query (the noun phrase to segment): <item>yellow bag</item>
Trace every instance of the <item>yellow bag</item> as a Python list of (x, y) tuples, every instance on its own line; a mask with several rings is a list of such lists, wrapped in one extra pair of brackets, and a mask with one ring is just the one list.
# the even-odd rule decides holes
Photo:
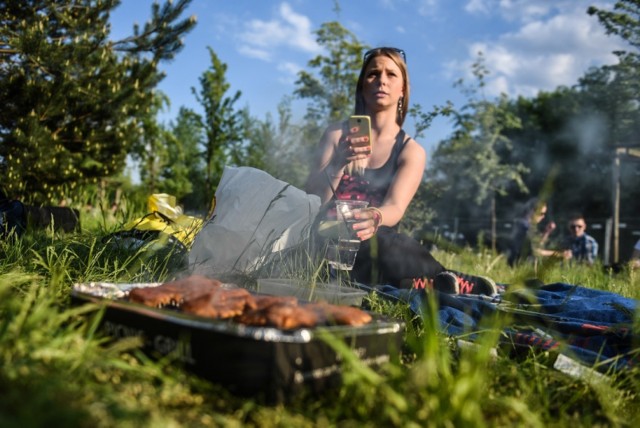
[[(124, 226), (125, 231), (142, 231), (157, 232), (161, 234), (168, 235), (165, 239), (166, 242), (169, 237), (173, 237), (182, 243), (186, 249), (190, 248), (195, 236), (205, 222), (199, 218), (183, 214), (181, 207), (176, 205), (176, 198), (172, 195), (161, 193), (163, 194), (152, 194), (147, 200), (149, 214), (137, 219), (131, 221)], [(162, 235), (157, 238), (162, 241)]]

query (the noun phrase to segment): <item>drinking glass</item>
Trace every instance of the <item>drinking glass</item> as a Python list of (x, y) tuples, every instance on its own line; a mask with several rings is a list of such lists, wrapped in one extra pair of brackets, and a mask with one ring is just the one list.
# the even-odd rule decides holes
[(328, 243), (325, 257), (331, 267), (336, 270), (341, 271), (351, 271), (353, 268), (360, 245), (360, 241), (357, 237), (352, 225), (356, 222), (355, 215), (358, 211), (368, 207), (368, 201), (344, 200), (335, 200), (337, 222), (342, 222), (347, 226), (343, 228), (339, 228), (340, 231), (338, 237)]
[[(369, 204), (368, 201), (348, 200), (335, 200), (336, 207), (336, 211), (337, 221), (343, 222), (347, 225), (347, 229), (350, 236), (348, 237), (355, 239), (355, 235), (352, 226), (357, 221), (355, 218), (355, 213), (368, 207)], [(342, 236), (339, 238), (343, 238)]]
[(360, 240), (356, 239), (338, 239), (337, 241), (333, 241), (328, 243), (325, 257), (330, 266), (336, 270), (349, 271), (353, 269), (353, 268), (360, 245)]

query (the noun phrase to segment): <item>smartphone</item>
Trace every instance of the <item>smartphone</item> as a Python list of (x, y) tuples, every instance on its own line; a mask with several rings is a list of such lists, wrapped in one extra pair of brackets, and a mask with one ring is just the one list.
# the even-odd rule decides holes
[(365, 115), (352, 115), (349, 119), (349, 129), (351, 134), (351, 129), (358, 127), (358, 131), (352, 134), (353, 137), (358, 137), (367, 136), (368, 138), (367, 143), (358, 143), (356, 146), (354, 143), (354, 147), (368, 147), (369, 148), (368, 152), (371, 153), (372, 149), (371, 138), (371, 126), (370, 117)]

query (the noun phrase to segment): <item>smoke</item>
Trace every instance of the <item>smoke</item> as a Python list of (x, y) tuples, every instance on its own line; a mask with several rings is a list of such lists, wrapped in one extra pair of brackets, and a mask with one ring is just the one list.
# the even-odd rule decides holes
[(597, 112), (590, 112), (590, 113), (572, 118), (568, 122), (564, 131), (560, 136), (564, 139), (576, 141), (580, 154), (587, 155), (598, 151), (600, 148), (605, 147), (608, 126), (608, 122), (604, 114)]

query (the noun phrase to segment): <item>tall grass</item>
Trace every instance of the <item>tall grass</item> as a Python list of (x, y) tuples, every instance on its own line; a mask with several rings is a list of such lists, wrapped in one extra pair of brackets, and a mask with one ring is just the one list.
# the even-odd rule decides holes
[[(73, 282), (163, 280), (175, 273), (170, 262), (173, 255), (146, 250), (126, 251), (103, 240), (126, 221), (118, 219), (85, 221), (79, 234), (62, 235), (49, 231), (31, 232), (17, 240), (0, 241), (0, 427), (60, 426), (160, 426), (416, 426), (632, 426), (640, 421), (638, 371), (611, 375), (606, 378), (575, 378), (553, 369), (554, 355), (535, 353), (513, 356), (499, 345), (502, 328), (510, 323), (507, 315), (488, 318), (470, 346), (466, 336), (451, 338), (440, 333), (435, 300), (428, 299), (419, 318), (404, 305), (371, 296), (368, 303), (375, 311), (405, 320), (404, 344), (389, 364), (375, 371), (365, 365), (340, 341), (327, 339), (344, 357), (344, 382), (340, 388), (319, 396), (303, 396), (288, 403), (270, 407), (254, 400), (232, 396), (223, 388), (200, 379), (186, 372), (169, 357), (156, 362), (139, 352), (140, 343), (133, 339), (113, 341), (99, 331), (100, 307), (70, 307), (67, 302)], [(436, 258), (452, 269), (491, 276), (499, 282), (522, 288), (527, 280), (536, 276), (546, 283), (561, 281), (614, 292), (636, 299), (640, 297), (640, 273), (626, 270), (614, 275), (600, 267), (570, 267), (557, 264), (509, 268), (502, 256), (486, 251), (463, 250), (454, 252), (437, 251)], [(303, 272), (303, 277), (315, 276), (313, 272)]]

